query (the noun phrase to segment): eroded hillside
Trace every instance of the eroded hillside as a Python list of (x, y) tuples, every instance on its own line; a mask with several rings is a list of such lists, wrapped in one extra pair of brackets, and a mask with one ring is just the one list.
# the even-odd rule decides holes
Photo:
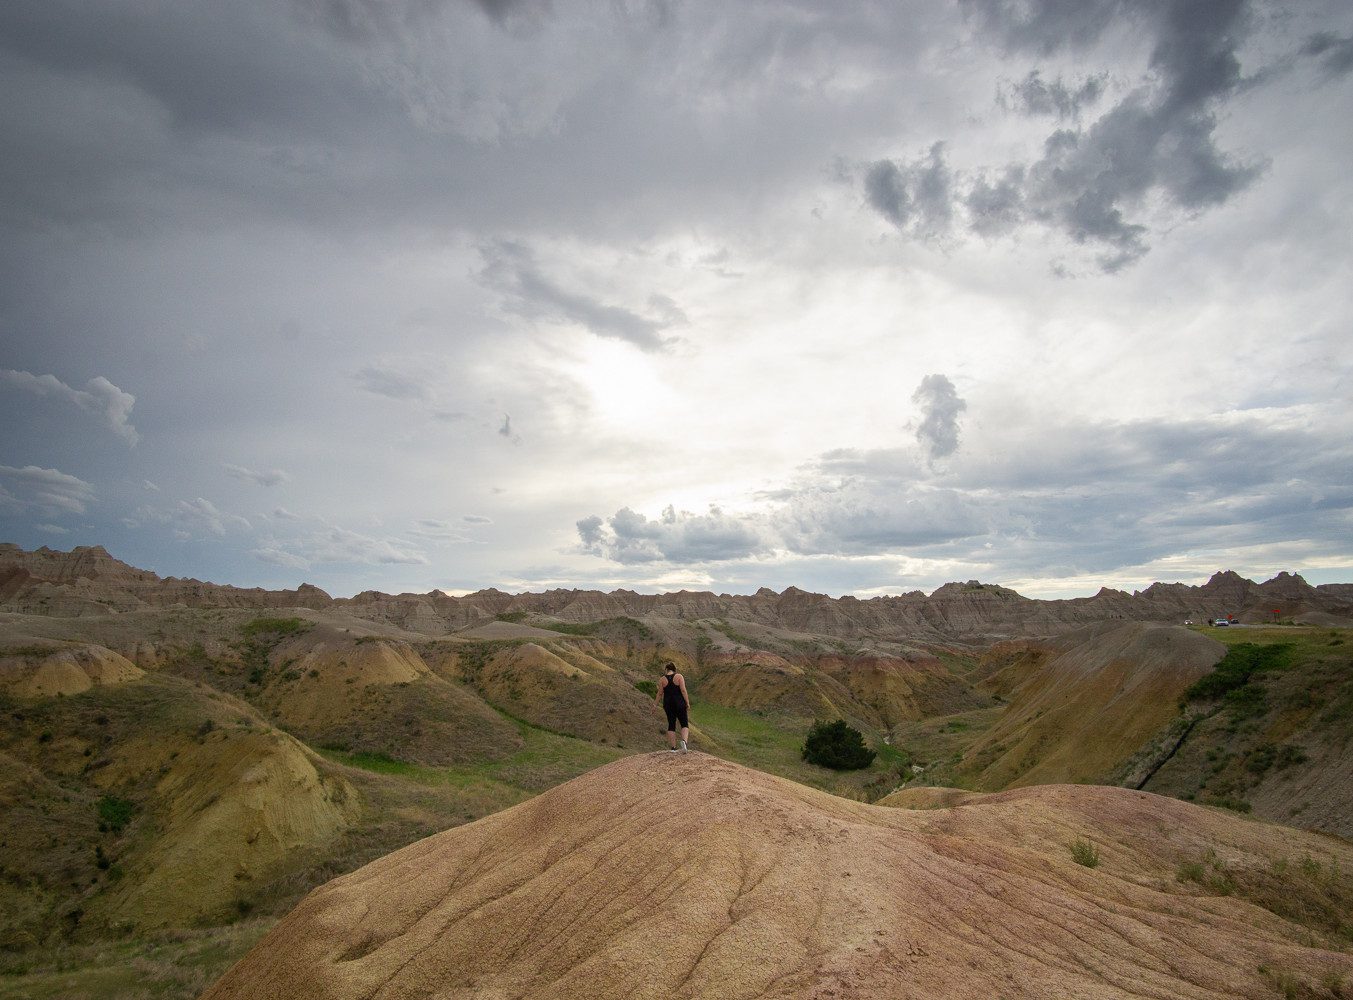
[[(1327, 946), (1337, 929), (1277, 911), (1261, 892), (1241, 893), (1177, 877), (1180, 868), (1205, 858), (1214, 871), (1269, 874), (1298, 859), (1314, 872), (1310, 886), (1290, 892), (1352, 902), (1353, 848), (1315, 835), (1250, 822), (1159, 796), (1119, 789), (1054, 786), (1018, 790), (957, 807), (918, 811), (849, 802), (700, 754), (675, 757), (661, 753), (628, 757), (501, 814), (418, 843), (314, 891), (206, 995), (207, 1000), (451, 996), (595, 998), (722, 997), (1106, 997), (1269, 998), (1278, 986), (1314, 993), (1353, 977), (1353, 957)], [(1078, 863), (1072, 848), (1078, 841), (1092, 846), (1096, 864)]]
[[(911, 634), (796, 591), (725, 602), (687, 593), (668, 603), (575, 593), (572, 603), (493, 593), (459, 606), (459, 624), (410, 595), (335, 601), (303, 587), (292, 606), (273, 594), (162, 580), (87, 550), (76, 560), (41, 554), (28, 561), (55, 579), (10, 576), (0, 595), (44, 595), (69, 614), (0, 613), (0, 738), (3, 869), (0, 891), (0, 979), (25, 995), (79, 997), (193, 996), (311, 888), (422, 838), (498, 813), (612, 760), (662, 745), (663, 716), (652, 701), (661, 664), (672, 660), (689, 680), (696, 749), (853, 800), (967, 807), (983, 800), (948, 784), (989, 790), (1068, 781), (1127, 785), (1313, 828), (1348, 834), (1353, 684), (1346, 629), (1297, 627), (1204, 629), (1118, 620), (1071, 628), (1059, 612), (1041, 619), (1047, 631), (999, 641), (981, 640), (967, 627), (1007, 628), (973, 609), (1040, 605), (999, 589), (957, 584), (927, 608), (928, 624)], [(833, 717), (858, 728), (877, 757), (861, 771), (834, 772), (802, 760), (803, 737), (814, 720)], [(1215, 854), (1190, 861), (1184, 883), (1263, 887)], [(1244, 644), (1291, 648), (1262, 668), (1236, 675), (1222, 654)], [(123, 610), (60, 601), (103, 593), (111, 575), (140, 596)], [(1317, 920), (1333, 949), (1349, 947), (1338, 923)], [(1232, 601), (1246, 586), (1228, 578), (1216, 584)]]

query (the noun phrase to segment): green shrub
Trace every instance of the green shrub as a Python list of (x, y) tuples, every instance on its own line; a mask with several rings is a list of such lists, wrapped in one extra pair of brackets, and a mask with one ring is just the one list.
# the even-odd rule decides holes
[(877, 754), (865, 746), (862, 733), (850, 726), (842, 719), (829, 723), (816, 721), (808, 734), (802, 749), (802, 757), (810, 763), (838, 770), (853, 770), (869, 767)]
[(1185, 701), (1213, 700), (1223, 697), (1247, 685), (1254, 674), (1281, 669), (1287, 665), (1292, 649), (1291, 644), (1258, 645), (1251, 643), (1243, 643), (1232, 646), (1217, 664), (1213, 671), (1196, 682), (1185, 693)]
[(282, 636), (299, 634), (309, 630), (314, 624), (298, 617), (287, 618), (262, 618), (256, 619), (241, 626), (241, 632), (247, 636), (254, 636), (264, 633)]
[(635, 688), (644, 694), (650, 697), (656, 697), (657, 689), (656, 682), (649, 680), (639, 680), (634, 683)]
[(1100, 854), (1098, 848), (1087, 839), (1082, 837), (1072, 842), (1069, 846), (1072, 857), (1076, 863), (1089, 868), (1096, 868), (1100, 863)]
[(116, 833), (121, 831), (130, 820), (135, 808), (134, 802), (111, 795), (106, 795), (97, 802), (97, 811), (101, 828)]

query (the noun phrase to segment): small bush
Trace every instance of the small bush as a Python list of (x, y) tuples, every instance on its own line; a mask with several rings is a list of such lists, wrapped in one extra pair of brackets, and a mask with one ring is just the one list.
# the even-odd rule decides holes
[(1188, 882), (1203, 883), (1206, 876), (1205, 866), (1199, 862), (1187, 862), (1179, 864), (1176, 874), (1177, 882)]
[(867, 768), (875, 760), (876, 753), (865, 746), (862, 733), (850, 726), (842, 719), (831, 723), (815, 722), (808, 735), (801, 752), (804, 759), (813, 764), (838, 770), (851, 770)]
[(1096, 868), (1100, 863), (1100, 854), (1098, 848), (1087, 839), (1082, 837), (1072, 842), (1069, 846), (1072, 857), (1076, 863), (1089, 868)]
[(639, 680), (634, 683), (635, 688), (644, 694), (650, 697), (656, 697), (657, 689), (656, 682), (649, 680)]
[(300, 618), (292, 617), (288, 618), (262, 618), (256, 619), (241, 626), (241, 632), (247, 636), (253, 636), (264, 633), (280, 636), (295, 635), (307, 631), (312, 627), (312, 623)]
[(116, 796), (108, 795), (100, 799), (97, 805), (98, 817), (100, 821), (100, 827), (115, 833), (120, 832), (130, 820), (135, 808), (134, 803)]

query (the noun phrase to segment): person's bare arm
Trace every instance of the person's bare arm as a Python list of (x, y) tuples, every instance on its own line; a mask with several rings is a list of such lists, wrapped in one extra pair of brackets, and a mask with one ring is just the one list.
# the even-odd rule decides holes
[(677, 675), (677, 682), (679, 687), (685, 700), (688, 711), (691, 706), (691, 702), (690, 698), (683, 675)]
[(666, 678), (661, 678), (657, 686), (657, 687), (654, 699), (654, 703), (657, 704), (661, 701), (663, 689), (666, 683)]

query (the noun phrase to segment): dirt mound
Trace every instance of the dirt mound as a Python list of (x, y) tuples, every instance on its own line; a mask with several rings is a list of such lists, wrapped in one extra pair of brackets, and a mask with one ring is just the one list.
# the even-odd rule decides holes
[(926, 809), (949, 808), (966, 804), (981, 798), (982, 793), (971, 792), (961, 789), (939, 786), (919, 786), (896, 791), (878, 800), (877, 805), (901, 808), (922, 810)]
[[(1268, 864), (1272, 856), (1305, 853), (1325, 864), (1353, 865), (1353, 850), (1343, 843), (1243, 820), (1149, 794), (1109, 788), (1041, 787), (987, 797), (981, 806), (916, 812), (852, 803), (700, 754), (627, 757), (500, 814), (417, 843), (315, 890), (209, 992), (206, 1000), (291, 998), (550, 997), (564, 998), (755, 997), (1272, 997), (1274, 974), (1304, 985), (1353, 974), (1349, 955), (1306, 945), (1308, 931), (1240, 898), (1206, 895), (1174, 878), (1179, 859), (1213, 846), (1237, 865)], [(1079, 832), (1094, 839), (1103, 857), (1097, 870), (1075, 864), (1066, 843)]]
[(730, 708), (778, 713), (801, 719), (815, 718), (865, 720), (876, 726), (880, 722), (875, 713), (858, 703), (849, 689), (838, 679), (818, 670), (791, 662), (775, 654), (758, 651), (746, 651), (733, 654), (715, 654), (696, 672), (692, 690), (702, 698)]
[(882, 726), (887, 728), (903, 720), (913, 720), (932, 715), (947, 715), (977, 707), (983, 702), (935, 656), (918, 654), (910, 658), (866, 655), (846, 656), (822, 656), (814, 659), (814, 665), (842, 682), (857, 700), (875, 711)]
[[(317, 771), (318, 758), (290, 736), (271, 729), (235, 732), (221, 729), (208, 734), (201, 742), (184, 742), (162, 766), (163, 775), (153, 789), (159, 828), (153, 849), (138, 853), (127, 862), (127, 886), (109, 906), (105, 917), (113, 924), (127, 922), (142, 926), (179, 926), (207, 917), (218, 917), (250, 899), (257, 886), (298, 863), (297, 854), (314, 855), (329, 846), (357, 817), (358, 805), (354, 792), (344, 779)], [(139, 762), (165, 751), (164, 739), (149, 747), (127, 746), (122, 754)]]
[(307, 636), (278, 648), (273, 654), (270, 672), (257, 700), (269, 715), (314, 744), (354, 751), (377, 752), (417, 763), (438, 764), (500, 758), (521, 747), (516, 728), (470, 690), (435, 674), (407, 643), (377, 639), (324, 638), (310, 644)]
[(1038, 783), (1102, 781), (1176, 716), (1178, 699), (1191, 684), (1209, 672), (1226, 650), (1220, 643), (1183, 628), (1131, 623), (1094, 625), (1070, 634), (1044, 647), (1032, 646), (1021, 651), (1002, 650), (1006, 665), (986, 681), (987, 687), (1011, 703), (995, 726), (965, 756), (959, 770), (986, 789)]
[(546, 646), (530, 642), (505, 646), (468, 644), (457, 653), (457, 663), (443, 668), (454, 670), (495, 706), (538, 727), (596, 742), (627, 747), (652, 746), (666, 723), (647, 698), (615, 669), (565, 643)]
[(271, 728), (248, 704), (179, 678), (148, 674), (123, 684), (96, 686), (79, 694), (13, 704), (0, 733), (0, 826), (6, 884), (23, 888), (23, 906), (0, 906), (0, 940), (41, 941), (51, 936), (168, 926), (235, 918), (273, 881), (301, 871), (331, 848), (358, 815), (357, 794), (335, 769), (288, 735)]
[(557, 640), (561, 638), (560, 633), (526, 624), (506, 621), (493, 621), (458, 632), (458, 637), (479, 641), (488, 641), (530, 639)]
[(97, 686), (120, 684), (142, 677), (143, 671), (119, 654), (100, 646), (86, 645), (57, 648), (46, 644), (0, 651), (0, 690), (19, 698), (46, 698), (78, 694)]

